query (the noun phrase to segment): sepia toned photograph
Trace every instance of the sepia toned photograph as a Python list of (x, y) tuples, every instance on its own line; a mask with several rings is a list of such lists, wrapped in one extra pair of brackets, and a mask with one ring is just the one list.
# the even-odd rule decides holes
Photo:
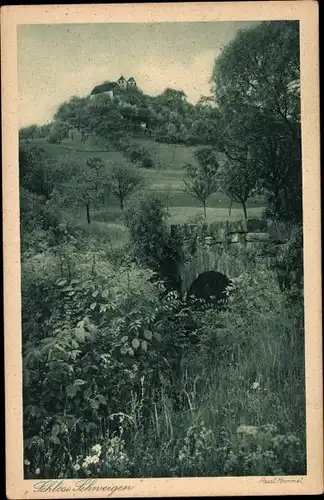
[[(293, 18), (253, 19), (245, 19), (103, 22), (20, 22), (16, 27), (17, 115), (16, 170), (20, 288), (20, 308), (21, 446), (21, 478), (40, 499), (39, 493), (107, 494), (98, 480), (127, 479), (110, 494), (133, 495), (127, 488), (136, 479), (217, 478), (257, 478), (258, 484), (300, 487), (310, 471), (307, 423), (305, 287), (306, 192), (302, 128), (303, 118), (301, 64), (301, 21)], [(319, 175), (319, 165), (314, 162), (312, 175)], [(320, 328), (312, 331), (320, 342)]]

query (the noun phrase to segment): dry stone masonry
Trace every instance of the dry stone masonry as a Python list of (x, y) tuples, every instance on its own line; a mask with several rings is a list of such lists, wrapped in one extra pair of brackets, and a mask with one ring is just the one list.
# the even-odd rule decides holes
[(279, 237), (271, 235), (267, 221), (262, 219), (246, 219), (235, 221), (220, 221), (195, 225), (185, 224), (171, 226), (171, 235), (180, 239), (185, 255), (185, 261), (181, 265), (182, 293), (186, 292), (193, 281), (203, 272), (209, 270), (216, 270), (227, 274), (231, 271), (226, 268), (226, 258), (230, 257), (240, 266), (253, 259), (264, 264), (271, 269), (277, 270), (279, 266), (277, 258), (288, 240), (288, 235)]

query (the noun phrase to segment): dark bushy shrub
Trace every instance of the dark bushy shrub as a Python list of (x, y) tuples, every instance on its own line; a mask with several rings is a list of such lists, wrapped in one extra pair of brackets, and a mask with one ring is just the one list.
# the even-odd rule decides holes
[(154, 168), (154, 164), (153, 160), (150, 156), (146, 154), (147, 155), (142, 158), (142, 167), (145, 168), (149, 169)]
[(133, 163), (140, 165), (144, 168), (154, 168), (154, 163), (152, 158), (149, 153), (146, 149), (131, 141), (126, 138), (122, 138), (117, 141), (117, 145), (118, 149), (122, 151), (127, 158)]
[(125, 212), (125, 221), (130, 233), (130, 237), (133, 245), (135, 256), (141, 263), (150, 267), (166, 284), (168, 289), (174, 289), (181, 293), (181, 281), (179, 273), (178, 265), (182, 258), (179, 242), (175, 238), (171, 236), (165, 220), (167, 215), (162, 197), (145, 193), (141, 198), (133, 198), (129, 204)]

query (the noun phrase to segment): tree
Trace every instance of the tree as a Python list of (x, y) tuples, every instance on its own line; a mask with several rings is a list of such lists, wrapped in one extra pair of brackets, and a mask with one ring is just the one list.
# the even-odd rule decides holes
[(124, 202), (126, 198), (143, 187), (144, 185), (144, 179), (137, 170), (133, 167), (127, 164), (120, 163), (112, 166), (111, 173), (111, 183), (112, 195), (116, 197), (119, 201), (121, 210), (125, 209), (124, 208)]
[(198, 200), (203, 204), (205, 219), (206, 217), (206, 202), (210, 195), (216, 192), (219, 186), (219, 181), (217, 175), (219, 165), (215, 151), (210, 148), (201, 148), (196, 151), (195, 156), (198, 162), (198, 166), (188, 165), (186, 167), (187, 179), (184, 180), (185, 187), (185, 191)]
[(180, 241), (175, 237), (170, 234), (166, 221), (168, 215), (166, 211), (163, 196), (149, 193), (143, 193), (139, 196), (132, 196), (126, 207), (124, 214), (126, 225), (129, 231), (133, 249), (136, 257), (141, 263), (150, 267), (164, 281), (167, 288), (176, 290), (181, 294), (181, 275), (179, 267), (183, 257), (182, 254)]
[(47, 136), (49, 132), (50, 124), (46, 124), (41, 126), (34, 124), (29, 126), (21, 128), (19, 131), (19, 139), (28, 141), (37, 138), (42, 138)]
[(70, 126), (67, 122), (59, 121), (55, 121), (51, 127), (48, 137), (48, 141), (52, 143), (59, 143), (65, 138), (66, 138), (71, 127)]
[(247, 219), (247, 214), (246, 203), (248, 199), (253, 193), (256, 187), (257, 181), (254, 168), (249, 162), (247, 157), (246, 163), (240, 162), (226, 162), (222, 167), (219, 173), (220, 183), (221, 188), (230, 199), (230, 211), (234, 200), (242, 205), (245, 219)]
[(20, 186), (35, 194), (42, 196), (48, 200), (54, 187), (53, 182), (53, 173), (52, 169), (48, 167), (48, 160), (45, 149), (34, 146), (28, 146), (24, 145), (19, 147), (19, 172)]
[(69, 181), (61, 188), (60, 192), (63, 202), (76, 205), (83, 205), (85, 209), (87, 223), (91, 224), (91, 206), (101, 200), (104, 193), (104, 187), (109, 184), (109, 171), (104, 161), (97, 157), (92, 157), (83, 163), (73, 162), (69, 161), (69, 165), (73, 172), (69, 177)]
[(82, 118), (84, 113), (84, 109), (87, 103), (87, 98), (81, 98), (74, 95), (70, 100), (60, 105), (56, 112), (54, 117), (55, 121), (60, 121), (65, 122), (69, 124), (70, 128), (75, 128), (79, 131), (81, 131), (82, 125)]
[(260, 184), (267, 194), (269, 208), (275, 218), (300, 221), (302, 212), (301, 207), (301, 151), (299, 69), (299, 32), (298, 21), (272, 21), (262, 23), (255, 28), (239, 32), (236, 38), (226, 46), (215, 62), (213, 74), (214, 91), (219, 113), (219, 132), (215, 140), (219, 150), (225, 153), (228, 159), (238, 165), (244, 164), (248, 151), (252, 163), (258, 172)]

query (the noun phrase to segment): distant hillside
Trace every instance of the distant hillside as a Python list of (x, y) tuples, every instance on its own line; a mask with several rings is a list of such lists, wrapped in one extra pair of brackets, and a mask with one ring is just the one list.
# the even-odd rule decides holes
[(90, 95), (84, 98), (74, 97), (59, 106), (53, 118), (53, 123), (42, 127), (32, 126), (20, 130), (20, 137), (24, 139), (46, 138), (50, 143), (61, 143), (75, 128), (81, 135), (81, 143), (89, 136), (96, 137), (98, 141), (111, 141), (116, 142), (119, 138), (132, 137), (151, 138), (158, 142), (169, 144), (183, 144), (188, 146), (214, 144), (217, 137), (217, 110), (206, 100), (194, 105), (188, 102), (183, 91), (168, 88), (158, 96), (154, 97), (143, 93), (137, 86), (122, 88), (115, 82), (97, 85)]

